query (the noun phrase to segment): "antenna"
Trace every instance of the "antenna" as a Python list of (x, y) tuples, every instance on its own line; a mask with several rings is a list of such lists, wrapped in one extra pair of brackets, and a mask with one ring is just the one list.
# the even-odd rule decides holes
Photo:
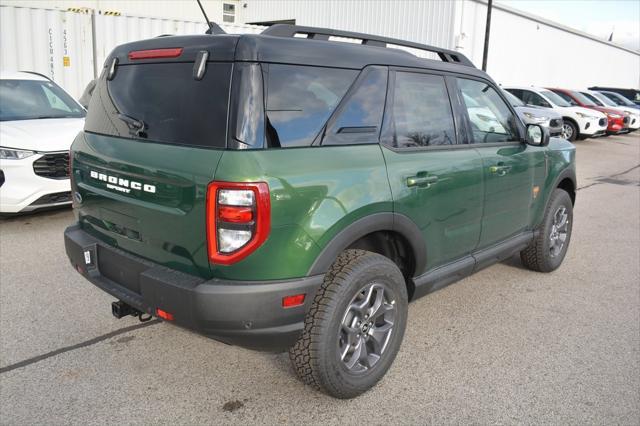
[(209, 26), (209, 31), (213, 32), (214, 30), (213, 26), (208, 17), (201, 3), (201, 0), (196, 0), (204, 16), (208, 26)]

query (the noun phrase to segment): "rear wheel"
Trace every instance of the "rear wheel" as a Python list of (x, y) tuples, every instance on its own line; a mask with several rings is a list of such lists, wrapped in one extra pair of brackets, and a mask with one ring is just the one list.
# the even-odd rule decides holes
[(561, 189), (556, 189), (552, 194), (546, 209), (542, 225), (539, 229), (535, 238), (528, 247), (523, 250), (520, 254), (523, 264), (529, 269), (542, 272), (549, 272), (558, 268), (562, 262), (566, 254), (570, 242), (572, 229), (573, 217), (573, 207), (571, 199), (568, 193)]
[(563, 138), (572, 142), (576, 140), (579, 132), (577, 126), (572, 122), (565, 119), (563, 123), (561, 135)]
[(346, 250), (338, 258), (326, 275), (324, 282), (315, 297), (314, 302), (305, 320), (305, 327), (299, 339), (289, 351), (290, 358), (298, 375), (305, 384), (309, 384), (336, 398), (352, 398), (373, 387), (385, 374), (394, 360), (401, 344), (406, 326), (408, 299), (404, 278), (398, 267), (386, 257), (362, 250)]

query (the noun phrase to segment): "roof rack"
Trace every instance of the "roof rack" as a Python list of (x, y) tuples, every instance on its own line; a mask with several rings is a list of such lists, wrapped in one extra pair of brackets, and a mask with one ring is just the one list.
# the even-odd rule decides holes
[(383, 37), (360, 33), (340, 30), (283, 24), (271, 25), (260, 34), (269, 36), (282, 37), (295, 37), (296, 34), (304, 34), (309, 39), (328, 41), (330, 37), (338, 37), (356, 39), (361, 40), (361, 44), (370, 46), (385, 47), (390, 44), (405, 47), (436, 53), (443, 62), (457, 63), (466, 66), (475, 67), (471, 61), (464, 55), (458, 52), (429, 45), (396, 39)]

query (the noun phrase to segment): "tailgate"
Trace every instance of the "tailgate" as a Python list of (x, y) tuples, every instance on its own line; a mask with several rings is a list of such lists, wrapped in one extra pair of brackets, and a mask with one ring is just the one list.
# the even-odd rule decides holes
[[(80, 225), (87, 232), (106, 243), (170, 268), (206, 278), (211, 276), (207, 254), (205, 197), (208, 183), (212, 181), (215, 170), (226, 146), (226, 128), (229, 92), (232, 64), (228, 62), (207, 62), (204, 75), (194, 76), (194, 67), (202, 71), (202, 62), (194, 63), (195, 53), (186, 47), (176, 58), (144, 59), (138, 62), (127, 58), (128, 45), (118, 47), (113, 55), (119, 55), (120, 61), (112, 61), (113, 66), (107, 65), (98, 80), (90, 102), (84, 131), (79, 134), (72, 147), (72, 177), (75, 205)], [(168, 37), (135, 44), (153, 47), (172, 47), (185, 39)]]
[(174, 269), (206, 278), (211, 277), (207, 254), (205, 223), (205, 200), (207, 184), (213, 179), (214, 172), (223, 151), (152, 143), (134, 143), (126, 139), (81, 132), (74, 142), (73, 174), (76, 210), (81, 227), (92, 235), (108, 244)]

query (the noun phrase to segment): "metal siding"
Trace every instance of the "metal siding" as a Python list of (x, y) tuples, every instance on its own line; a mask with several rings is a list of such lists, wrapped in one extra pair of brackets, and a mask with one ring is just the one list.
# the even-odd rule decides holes
[(300, 25), (318, 26), (373, 34), (397, 38), (434, 45), (446, 48), (453, 48), (453, 28), (456, 4), (452, 1), (413, 1), (409, 0), (393, 1), (383, 1), (367, 0), (357, 1), (331, 0), (327, 1), (321, 0), (294, 1), (280, 0), (246, 0), (247, 8), (241, 9), (241, 18), (246, 22), (254, 22), (289, 19), (296, 19), (296, 23)]
[[(113, 48), (121, 44), (133, 41), (151, 38), (166, 34), (177, 35), (204, 34), (208, 27), (204, 22), (184, 21), (169, 19), (150, 18), (130, 16), (114, 16), (96, 15), (96, 39), (97, 51), (96, 55), (98, 67), (102, 67), (106, 58)], [(251, 33), (260, 33), (265, 27), (241, 24), (221, 24), (220, 26), (228, 33), (234, 34)]]
[[(522, 85), (549, 86), (582, 89), (595, 85), (625, 87), (640, 87), (640, 54), (581, 34), (548, 21), (520, 13), (501, 6), (494, 6), (492, 13), (491, 30), (487, 71), (497, 82), (506, 85)], [(482, 60), (486, 11), (486, 4), (475, 0), (466, 0), (462, 3), (463, 15), (461, 30), (466, 36), (459, 50), (466, 55), (476, 64), (481, 64)]]
[[(0, 6), (0, 67), (4, 70), (15, 70), (34, 71), (48, 76), (76, 98), (81, 94), (86, 84), (93, 76), (93, 57), (91, 47), (91, 28), (90, 15), (51, 10), (9, 7)], [(69, 56), (69, 66), (63, 66), (63, 56)]]

